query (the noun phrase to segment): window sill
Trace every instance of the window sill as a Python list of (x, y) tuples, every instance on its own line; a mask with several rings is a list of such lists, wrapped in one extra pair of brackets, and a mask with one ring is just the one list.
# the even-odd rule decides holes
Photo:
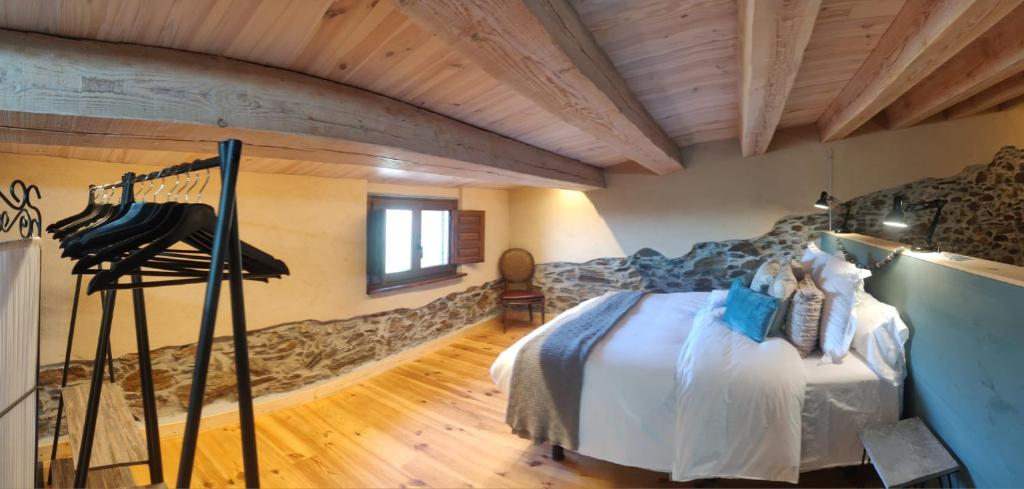
[(452, 274), (422, 279), (400, 284), (388, 285), (366, 290), (368, 295), (375, 295), (407, 289), (461, 278), (467, 275), (466, 273), (458, 272)]

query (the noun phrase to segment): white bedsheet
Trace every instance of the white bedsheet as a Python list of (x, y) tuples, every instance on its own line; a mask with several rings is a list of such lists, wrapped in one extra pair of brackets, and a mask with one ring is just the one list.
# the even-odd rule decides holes
[[(592, 352), (585, 367), (581, 404), (579, 453), (620, 464), (664, 472), (672, 472), (675, 413), (674, 403), (676, 362), (697, 313), (710, 293), (649, 294), (627, 314)], [(848, 355), (842, 364), (820, 364), (820, 354), (803, 360), (807, 384), (802, 418), (801, 451), (801, 471), (859, 463), (861, 451), (856, 431), (866, 423), (897, 421), (900, 409), (901, 389), (882, 382), (856, 355)], [(491, 368), (492, 379), (503, 392), (508, 392), (515, 358), (520, 348), (531, 338), (589, 305), (588, 301), (562, 314), (518, 341), (499, 355)]]
[(902, 386), (894, 386), (877, 376), (854, 351), (845, 358), (842, 364), (822, 363), (820, 351), (802, 360), (807, 381), (802, 421), (801, 471), (808, 471), (831, 467), (860, 464), (862, 449), (857, 433), (866, 425), (898, 422), (902, 406)]

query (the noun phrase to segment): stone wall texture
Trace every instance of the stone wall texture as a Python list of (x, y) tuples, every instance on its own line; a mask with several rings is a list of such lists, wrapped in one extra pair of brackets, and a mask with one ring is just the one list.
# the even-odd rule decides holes
[(852, 200), (852, 224), (854, 232), (912, 244), (923, 244), (926, 240), (927, 232), (934, 210), (927, 210), (906, 214), (910, 227), (902, 230), (883, 226), (882, 221), (891, 208), (893, 197), (902, 194), (909, 202), (922, 202), (940, 198), (949, 201), (942, 213), (934, 238), (941, 250), (977, 258), (1024, 266), (1024, 150), (1008, 146), (1001, 149), (990, 164), (970, 166), (957, 175), (945, 178), (931, 178), (861, 196)]
[[(299, 321), (251, 331), (248, 335), (253, 393), (255, 397), (292, 391), (335, 378), (363, 364), (384, 358), (497, 314), (500, 283), (493, 281), (436, 300), (420, 308), (395, 310), (334, 321)], [(164, 348), (151, 351), (154, 382), (160, 417), (185, 413), (191, 384), (196, 344)], [(237, 401), (232, 339), (221, 336), (214, 341), (204, 405), (222, 401), (233, 402)], [(62, 365), (43, 367), (40, 376), (40, 436), (52, 437), (58, 400)], [(121, 385), (137, 418), (142, 420), (142, 405), (136, 354), (115, 358), (115, 381)], [(73, 362), (69, 370), (69, 385), (88, 382), (92, 362)]]
[[(298, 321), (251, 332), (249, 336), (254, 394), (258, 396), (288, 392), (332, 379), (360, 365), (383, 358), (497, 314), (501, 283), (492, 282), (441, 298), (417, 309), (402, 309), (335, 321)], [(998, 153), (991, 164), (968, 167), (958, 175), (940, 179), (926, 179), (852, 199), (851, 231), (914, 244), (924, 241), (932, 212), (909, 215), (911, 226), (895, 233), (881, 223), (897, 193), (913, 203), (942, 197), (948, 201), (935, 237), (946, 251), (1024, 266), (1024, 151), (1007, 146)], [(829, 227), (826, 213), (783, 217), (769, 232), (756, 238), (700, 243), (684, 256), (671, 259), (647, 248), (627, 257), (595, 259), (584, 263), (557, 262), (537, 265), (535, 284), (546, 292), (548, 312), (557, 313), (611, 290), (643, 290), (655, 292), (686, 292), (727, 288), (731, 279), (752, 274), (765, 258), (780, 254), (799, 254), (806, 243)], [(157, 349), (152, 354), (160, 416), (169, 416), (185, 412), (195, 350), (195, 344)], [(208, 383), (207, 403), (236, 400), (231, 340), (219, 337), (215, 343)], [(47, 368), (41, 373), (41, 433), (52, 433), (60, 374), (59, 366)], [(135, 354), (116, 359), (117, 381), (122, 385), (137, 415), (141, 420), (141, 404)], [(89, 364), (76, 362), (69, 370), (70, 384), (87, 381)], [(838, 227), (841, 216), (832, 222)]]

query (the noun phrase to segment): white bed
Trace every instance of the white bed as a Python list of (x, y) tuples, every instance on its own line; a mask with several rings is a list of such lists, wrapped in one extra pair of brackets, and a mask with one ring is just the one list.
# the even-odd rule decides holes
[[(642, 299), (607, 335), (592, 351), (585, 365), (580, 414), (579, 453), (620, 464), (671, 473), (676, 403), (675, 391), (677, 360), (697, 313), (708, 299), (709, 293), (694, 293), (652, 294)], [(860, 463), (861, 451), (857, 433), (863, 425), (898, 421), (903, 390), (882, 380), (854, 353), (838, 365), (819, 363), (820, 354), (802, 360), (807, 382), (802, 416), (801, 471)], [(580, 311), (578, 306), (537, 329), (500, 354), (490, 369), (492, 378), (501, 390), (508, 393), (516, 354), (529, 339)]]

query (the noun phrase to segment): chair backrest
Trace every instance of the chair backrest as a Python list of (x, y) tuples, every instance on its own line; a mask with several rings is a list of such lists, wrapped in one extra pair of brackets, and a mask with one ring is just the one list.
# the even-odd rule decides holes
[(499, 270), (506, 283), (506, 289), (514, 290), (527, 289), (532, 288), (532, 279), (534, 275), (535, 265), (534, 258), (527, 250), (519, 248), (513, 248), (505, 251), (502, 255), (499, 261)]

